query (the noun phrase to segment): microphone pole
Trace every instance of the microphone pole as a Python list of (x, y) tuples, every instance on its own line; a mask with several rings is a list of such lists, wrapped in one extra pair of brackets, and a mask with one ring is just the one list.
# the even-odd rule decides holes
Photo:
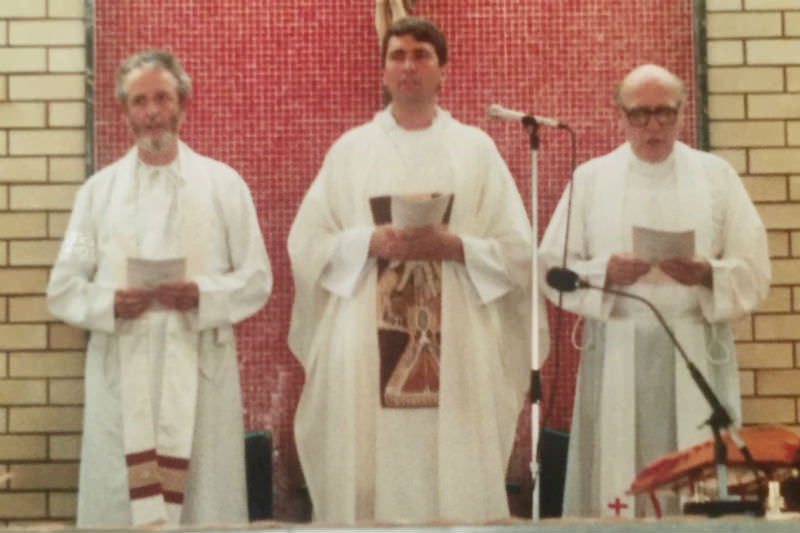
[(536, 521), (540, 520), (540, 465), (538, 456), (540, 441), (540, 408), (542, 397), (542, 391), (539, 350), (540, 342), (539, 330), (540, 294), (538, 287), (539, 280), (538, 267), (538, 157), (538, 151), (540, 144), (538, 129), (540, 124), (550, 127), (564, 129), (574, 135), (571, 129), (565, 123), (549, 118), (526, 114), (518, 119), (529, 135), (529, 143), (531, 151), (531, 220), (532, 226), (531, 255), (532, 259), (531, 274), (532, 309), (531, 316), (531, 367), (529, 392), (531, 404), (531, 459), (530, 468), (532, 479), (532, 520)]
[(485, 109), (489, 119), (519, 122), (528, 133), (531, 153), (531, 218), (532, 228), (531, 251), (531, 289), (532, 293), (531, 310), (531, 367), (529, 393), (531, 404), (531, 456), (530, 470), (532, 478), (532, 520), (540, 520), (539, 481), (539, 469), (538, 452), (540, 436), (540, 423), (539, 408), (542, 396), (539, 353), (539, 306), (540, 296), (538, 288), (539, 280), (537, 255), (538, 233), (538, 151), (540, 144), (538, 129), (540, 125), (566, 130), (575, 136), (568, 125), (556, 119), (529, 114), (507, 109), (497, 104), (492, 104)]
[(540, 360), (539, 353), (539, 304), (537, 247), (538, 241), (538, 150), (540, 146), (540, 139), (538, 135), (538, 122), (532, 117), (527, 115), (521, 119), (522, 124), (529, 136), (529, 144), (531, 152), (531, 220), (532, 226), (531, 249), (531, 357), (531, 370), (529, 391), (531, 403), (531, 462), (529, 466), (532, 478), (532, 520), (536, 521), (540, 520), (539, 483), (539, 463), (537, 455), (540, 436), (539, 422), (540, 424), (539, 409), (541, 398)]
[(690, 502), (684, 505), (684, 513), (717, 516), (730, 513), (739, 514), (746, 513), (763, 514), (763, 503), (732, 499), (728, 496), (727, 476), (727, 447), (721, 436), (722, 430), (727, 430), (731, 438), (742, 454), (748, 467), (752, 470), (756, 480), (760, 478), (760, 472), (746, 444), (733, 426), (733, 421), (728, 412), (723, 406), (706, 379), (690, 359), (658, 309), (648, 300), (638, 295), (618, 289), (597, 286), (579, 278), (575, 272), (565, 268), (554, 268), (548, 271), (546, 278), (549, 285), (561, 292), (570, 292), (581, 288), (597, 290), (622, 297), (636, 300), (646, 305), (654, 315), (678, 351), (696, 385), (711, 408), (711, 414), (705, 423), (711, 427), (714, 441), (714, 453), (718, 490), (718, 499), (706, 502)]

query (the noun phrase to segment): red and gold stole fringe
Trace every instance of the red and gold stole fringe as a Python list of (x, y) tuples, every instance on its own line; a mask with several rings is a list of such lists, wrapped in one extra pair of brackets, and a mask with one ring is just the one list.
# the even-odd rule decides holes
[(126, 461), (130, 496), (131, 500), (141, 499), (162, 494), (166, 503), (182, 504), (184, 499), (185, 484), (189, 463), (188, 459), (162, 455), (158, 455), (155, 449), (151, 449), (126, 455)]

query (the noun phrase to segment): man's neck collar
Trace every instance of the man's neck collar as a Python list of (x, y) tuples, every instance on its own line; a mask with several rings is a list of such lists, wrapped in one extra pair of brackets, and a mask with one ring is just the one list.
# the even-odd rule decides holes
[(413, 106), (398, 106), (393, 103), (390, 107), (390, 112), (396, 123), (402, 128), (408, 130), (420, 130), (429, 128), (433, 123), (437, 113), (437, 108), (435, 103), (417, 107)]
[(630, 153), (631, 157), (630, 162), (630, 168), (642, 174), (649, 175), (658, 175), (670, 172), (674, 169), (675, 163), (675, 155), (676, 151), (674, 145), (672, 151), (663, 159), (655, 163), (639, 158), (630, 148)]

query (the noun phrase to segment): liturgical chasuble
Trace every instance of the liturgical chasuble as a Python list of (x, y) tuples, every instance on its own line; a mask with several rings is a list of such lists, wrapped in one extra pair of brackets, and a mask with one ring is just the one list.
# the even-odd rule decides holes
[[(296, 285), (289, 344), (305, 369), (306, 381), (296, 415), (295, 432), (300, 459), (311, 496), (315, 520), (351, 523), (360, 520), (416, 521), (442, 518), (479, 521), (506, 516), (505, 472), (528, 379), (530, 314), (530, 225), (514, 182), (491, 140), (481, 131), (458, 122), (440, 108), (432, 125), (425, 130), (407, 131), (398, 126), (388, 110), (378, 113), (371, 122), (347, 132), (333, 145), (302, 203), (289, 236), (289, 252)], [(375, 220), (372, 205), (378, 197), (453, 195), (447, 224), (464, 242), (465, 264), (448, 261), (406, 265), (383, 277), (387, 267), (366, 255)], [(414, 325), (409, 344), (426, 362), (426, 368), (438, 367), (438, 408), (428, 403), (408, 408), (402, 397), (381, 403), (381, 380), (392, 381), (380, 371), (379, 328), (398, 318)], [(382, 291), (379, 283), (403, 288), (405, 275), (428, 303), (440, 289), (440, 316), (411, 309), (399, 300), (392, 308), (392, 291)], [(437, 280), (442, 289), (426, 283)]]

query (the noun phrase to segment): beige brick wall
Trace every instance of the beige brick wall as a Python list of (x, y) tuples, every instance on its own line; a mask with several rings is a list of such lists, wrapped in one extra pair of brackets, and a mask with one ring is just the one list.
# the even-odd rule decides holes
[(55, 258), (77, 187), (85, 178), (85, 95), (86, 47), (84, 31), (84, 0), (0, 0), (0, 474), (10, 474), (10, 481), (0, 482), (0, 525), (74, 521), (82, 410), (84, 343), (83, 333), (59, 323), (48, 313), (44, 297), (50, 266)]
[(707, 52), (709, 91), (709, 138), (712, 150), (729, 160), (738, 170), (768, 229), (773, 272), (771, 294), (754, 315), (736, 324), (744, 419), (746, 424), (779, 423), (800, 427), (800, 66), (800, 2), (796, 0), (707, 0)]

